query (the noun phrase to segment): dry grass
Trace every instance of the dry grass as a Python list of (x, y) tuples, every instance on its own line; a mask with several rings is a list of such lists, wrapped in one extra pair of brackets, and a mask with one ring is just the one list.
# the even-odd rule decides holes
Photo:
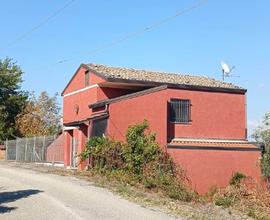
[(226, 208), (230, 207), (243, 213), (244, 213), (250, 217), (260, 220), (270, 220), (270, 194), (269, 190), (264, 187), (260, 186), (249, 178), (245, 179), (236, 185), (231, 185), (223, 189), (217, 189), (212, 195), (212, 199), (215, 204)]

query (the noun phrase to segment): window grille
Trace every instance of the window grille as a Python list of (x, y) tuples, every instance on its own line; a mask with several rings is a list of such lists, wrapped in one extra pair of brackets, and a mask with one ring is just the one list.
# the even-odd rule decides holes
[(190, 100), (180, 99), (172, 99), (170, 102), (170, 122), (181, 123), (189, 123), (191, 120), (191, 104)]

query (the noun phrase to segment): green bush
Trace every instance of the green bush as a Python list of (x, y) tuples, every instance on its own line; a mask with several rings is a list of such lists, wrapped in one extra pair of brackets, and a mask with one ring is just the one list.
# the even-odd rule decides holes
[(101, 171), (101, 170), (105, 169), (109, 170), (118, 169), (122, 168), (124, 163), (123, 152), (123, 143), (119, 142), (102, 137), (92, 137), (88, 142), (85, 149), (80, 156), (82, 160), (86, 160), (91, 154), (91, 162), (92, 167), (93, 167)]
[(230, 207), (233, 203), (234, 199), (233, 201), (233, 197), (229, 196), (224, 196), (226, 197), (221, 196), (219, 198), (218, 196), (215, 200), (215, 204), (219, 206), (221, 206), (225, 208), (226, 208)]
[(186, 187), (183, 183), (184, 177), (182, 170), (176, 166), (171, 157), (167, 153), (162, 150), (156, 141), (155, 134), (148, 132), (148, 124), (146, 120), (142, 123), (129, 126), (126, 135), (126, 142), (124, 143), (102, 137), (94, 137), (89, 140), (84, 151), (80, 156), (82, 160), (86, 160), (91, 155), (91, 169), (103, 174), (120, 182), (134, 185), (136, 184), (143, 184), (144, 187), (150, 190), (160, 190), (165, 194), (171, 198), (180, 200), (189, 201), (195, 197), (195, 193), (188, 189)]
[(266, 152), (262, 155), (260, 163), (262, 172), (263, 175), (270, 180), (270, 152), (268, 151)]
[(231, 184), (229, 185), (239, 185), (242, 180), (246, 178), (246, 175), (239, 172), (238, 172), (234, 173), (234, 174), (231, 179), (229, 183)]

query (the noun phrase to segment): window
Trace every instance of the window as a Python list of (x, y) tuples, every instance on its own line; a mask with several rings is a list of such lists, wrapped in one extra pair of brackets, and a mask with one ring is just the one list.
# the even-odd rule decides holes
[(85, 86), (89, 86), (89, 71), (86, 71), (85, 74)]
[(191, 104), (190, 100), (178, 99), (171, 99), (170, 104), (170, 122), (181, 123), (189, 123), (191, 120)]
[(109, 119), (105, 118), (101, 118), (103, 119), (97, 119), (92, 121), (92, 124), (91, 135), (89, 136), (93, 137), (95, 136), (102, 137), (104, 133), (105, 134), (107, 126), (107, 120)]

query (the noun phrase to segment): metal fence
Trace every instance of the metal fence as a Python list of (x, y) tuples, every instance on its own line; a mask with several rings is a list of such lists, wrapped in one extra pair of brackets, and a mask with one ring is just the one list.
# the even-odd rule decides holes
[(63, 145), (64, 145), (63, 141), (59, 141), (59, 137), (53, 136), (43, 136), (41, 137), (22, 138), (18, 138), (15, 140), (8, 140), (5, 142), (6, 152), (6, 160), (12, 160), (28, 162), (63, 162), (63, 153), (64, 155), (63, 149), (64, 149)]

